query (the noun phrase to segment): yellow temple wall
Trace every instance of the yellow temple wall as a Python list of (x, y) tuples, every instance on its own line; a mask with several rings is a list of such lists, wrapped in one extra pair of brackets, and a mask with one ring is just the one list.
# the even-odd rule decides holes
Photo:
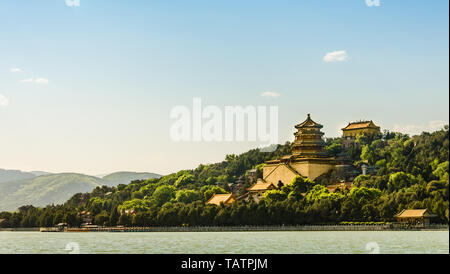
[[(279, 164), (271, 165), (263, 167), (263, 177), (266, 182), (273, 183), (276, 187), (279, 181), (286, 185), (286, 184), (290, 184), (292, 180), (297, 174), (295, 173), (284, 164)], [(313, 180), (323, 174), (326, 173), (334, 168), (334, 164), (330, 163), (318, 163), (310, 162), (304, 161), (306, 162), (290, 163), (291, 168), (298, 172), (302, 176), (306, 177)]]
[(328, 172), (329, 171), (334, 168), (334, 164), (328, 163), (318, 163), (304, 162), (301, 162), (297, 163), (292, 163), (291, 166), (293, 168), (303, 176), (313, 180), (323, 174)]
[(263, 168), (263, 178), (264, 178), (271, 172), (276, 168), (278, 167), (278, 164), (269, 164), (271, 165), (266, 164)]
[(380, 133), (379, 132), (379, 130), (371, 128), (367, 128), (369, 129), (361, 129), (347, 130), (343, 131), (343, 137), (354, 137), (363, 133), (372, 134)]
[(296, 174), (291, 170), (283, 164), (279, 164), (275, 166), (265, 166), (263, 169), (263, 177), (265, 181), (273, 184), (278, 187), (278, 182), (280, 181), (284, 184), (290, 184), (292, 180), (298, 174)]

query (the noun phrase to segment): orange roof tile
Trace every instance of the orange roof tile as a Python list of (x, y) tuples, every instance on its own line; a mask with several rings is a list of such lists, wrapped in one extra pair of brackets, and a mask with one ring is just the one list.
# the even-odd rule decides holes
[(363, 121), (359, 122), (356, 122), (350, 123), (344, 128), (341, 129), (343, 130), (362, 129), (365, 128), (379, 128), (379, 127), (375, 125), (372, 121)]
[(228, 202), (231, 200), (234, 200), (234, 197), (232, 193), (228, 193), (230, 194), (216, 194), (212, 197), (205, 203), (210, 204), (220, 205), (222, 203), (226, 204)]
[(276, 188), (272, 183), (260, 182), (259, 182), (255, 184), (246, 190), (250, 191), (254, 191), (267, 190), (271, 189)]
[(413, 209), (407, 209), (409, 210), (404, 209), (398, 214), (394, 217), (401, 218), (418, 218), (430, 215), (429, 213), (428, 215), (427, 209), (417, 209), (411, 210)]
[(307, 119), (303, 122), (295, 126), (295, 128), (299, 128), (308, 127), (317, 127), (322, 128), (322, 125), (315, 122), (311, 119), (310, 114), (308, 114), (307, 117)]

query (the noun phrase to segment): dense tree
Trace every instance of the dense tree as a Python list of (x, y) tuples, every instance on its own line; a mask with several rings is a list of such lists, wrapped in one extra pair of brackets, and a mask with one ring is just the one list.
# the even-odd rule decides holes
[(118, 210), (119, 210), (117, 206), (115, 207), (111, 210), (111, 212), (109, 216), (109, 224), (112, 226), (118, 225), (117, 224), (120, 216)]
[(187, 204), (191, 203), (195, 201), (203, 199), (202, 198), (201, 193), (195, 190), (187, 190), (183, 189), (176, 192), (175, 199), (177, 202), (181, 202)]
[(156, 205), (160, 206), (167, 202), (168, 202), (173, 198), (175, 197), (175, 192), (176, 188), (172, 186), (166, 185), (162, 185), (158, 187), (157, 187), (152, 196), (152, 200)]

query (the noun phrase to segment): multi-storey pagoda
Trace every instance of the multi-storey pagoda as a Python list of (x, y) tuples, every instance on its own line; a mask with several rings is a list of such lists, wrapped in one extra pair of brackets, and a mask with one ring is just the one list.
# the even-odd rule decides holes
[(337, 165), (343, 164), (341, 160), (328, 156), (325, 150), (325, 143), (323, 139), (322, 125), (314, 122), (308, 113), (307, 119), (294, 127), (298, 130), (294, 133), (295, 139), (292, 145), (292, 154), (285, 156), (280, 159), (268, 161), (263, 169), (263, 179), (258, 179), (257, 184), (249, 189), (250, 193), (254, 189), (261, 190), (259, 186), (279, 186), (281, 182), (283, 185), (290, 184), (293, 178), (299, 175), (310, 179), (314, 179), (321, 175), (330, 171)]
[(310, 114), (308, 114), (307, 119), (303, 122), (294, 127), (298, 130), (294, 134), (295, 140), (292, 146), (292, 154), (299, 157), (326, 157), (326, 153), (324, 149), (325, 143), (322, 138), (325, 133), (321, 132), (322, 125), (315, 122), (310, 118)]

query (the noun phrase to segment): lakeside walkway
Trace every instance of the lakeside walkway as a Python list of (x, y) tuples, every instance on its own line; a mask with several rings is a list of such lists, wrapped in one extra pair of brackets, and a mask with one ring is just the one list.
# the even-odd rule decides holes
[(78, 228), (68, 228), (60, 229), (52, 227), (50, 228), (41, 228), (37, 231), (46, 232), (232, 232), (255, 231), (389, 231), (408, 230), (412, 231), (427, 230), (449, 230), (449, 226), (444, 224), (433, 224), (426, 227), (420, 226), (408, 226), (396, 224), (386, 224), (380, 225), (316, 225), (282, 226), (204, 226), (182, 227), (100, 227)]

